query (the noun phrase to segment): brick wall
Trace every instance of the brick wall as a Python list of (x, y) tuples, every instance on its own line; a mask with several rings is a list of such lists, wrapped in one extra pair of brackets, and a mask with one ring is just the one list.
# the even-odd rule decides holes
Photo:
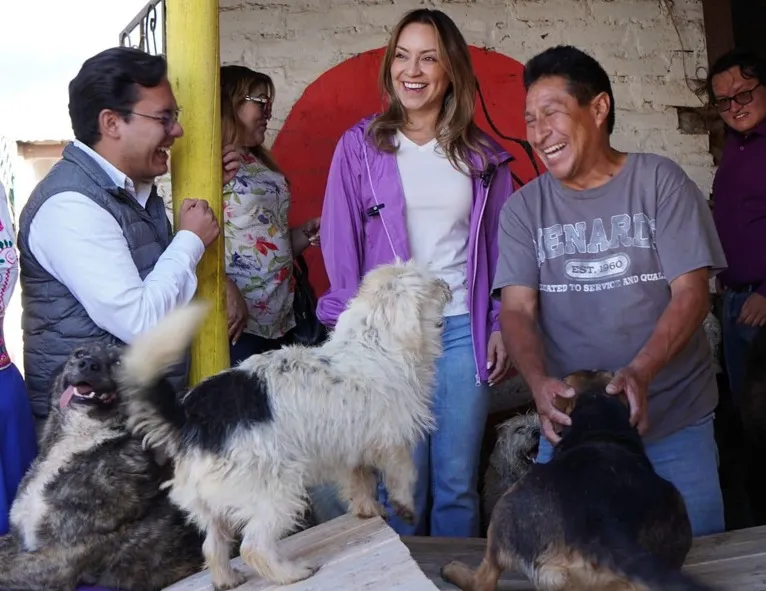
[(272, 141), (293, 105), (307, 86), (325, 71), (358, 53), (384, 45), (391, 27), (407, 9), (425, 5), (437, 7), (448, 13), (456, 22), (470, 44), (492, 49), (523, 62), (543, 49), (559, 43), (570, 43), (593, 54), (611, 75), (617, 107), (617, 126), (613, 142), (620, 149), (653, 151), (671, 157), (681, 164), (707, 196), (711, 187), (714, 168), (707, 135), (683, 133), (679, 130), (677, 107), (698, 107), (702, 104), (689, 87), (698, 75), (704, 76), (706, 53), (701, 0), (453, 0), (425, 2), (414, 0), (220, 0), (221, 63), (240, 63), (272, 75), (278, 91), (271, 134)]

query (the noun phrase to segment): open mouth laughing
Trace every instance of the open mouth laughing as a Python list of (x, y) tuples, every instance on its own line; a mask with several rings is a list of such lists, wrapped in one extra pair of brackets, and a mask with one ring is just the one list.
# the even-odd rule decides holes
[(542, 150), (545, 158), (549, 161), (553, 161), (562, 155), (565, 148), (566, 148), (567, 144), (562, 142), (547, 147)]
[(427, 87), (427, 83), (417, 82), (408, 82), (406, 81), (402, 83), (404, 89), (408, 92), (416, 92), (414, 93), (420, 92)]
[(109, 405), (116, 400), (117, 396), (114, 391), (98, 391), (88, 383), (83, 382), (69, 386), (62, 394), (60, 400), (60, 407), (64, 408), (73, 402), (82, 403)]

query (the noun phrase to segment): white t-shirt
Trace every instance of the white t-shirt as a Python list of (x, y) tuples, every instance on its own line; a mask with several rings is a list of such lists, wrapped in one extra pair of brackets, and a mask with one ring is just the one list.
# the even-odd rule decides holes
[(398, 146), (397, 161), (406, 203), (406, 219), (411, 255), (418, 263), (426, 265), (449, 285), (453, 294), (453, 300), (445, 309), (445, 316), (453, 316), (468, 313), (467, 300), (467, 265), (471, 210), (473, 198), (473, 184), (470, 176), (454, 168), (435, 139), (422, 146), (417, 145), (399, 131), (397, 137)]

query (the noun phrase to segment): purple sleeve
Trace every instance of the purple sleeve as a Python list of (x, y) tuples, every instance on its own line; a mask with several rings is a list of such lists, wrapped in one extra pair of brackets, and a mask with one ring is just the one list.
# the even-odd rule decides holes
[(330, 286), (326, 293), (319, 298), (317, 309), (317, 316), (322, 323), (329, 327), (334, 327), (338, 317), (345, 309), (347, 301), (355, 295), (362, 275), (364, 233), (363, 218), (359, 203), (360, 180), (359, 151), (360, 147), (348, 131), (337, 144), (330, 167), (322, 211), (320, 230), (321, 250)]
[(487, 210), (487, 220), (488, 265), (490, 293), (491, 310), (490, 312), (491, 330), (495, 332), (500, 330), (499, 316), (501, 304), (499, 299), (491, 297), (491, 289), (493, 285), (499, 253), (498, 241), (499, 223), (501, 212), (504, 205), (513, 192), (513, 185), (509, 167), (505, 165), (495, 173), (497, 174), (488, 197)]

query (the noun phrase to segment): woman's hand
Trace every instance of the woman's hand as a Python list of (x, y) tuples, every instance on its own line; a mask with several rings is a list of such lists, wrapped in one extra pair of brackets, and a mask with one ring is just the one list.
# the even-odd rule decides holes
[(490, 334), (488, 345), (488, 368), (491, 372), (488, 378), (489, 385), (493, 386), (503, 381), (511, 367), (511, 361), (507, 354), (502, 339), (501, 331), (496, 331)]
[(239, 289), (233, 281), (227, 277), (226, 282), (227, 307), (228, 327), (228, 334), (232, 344), (235, 345), (246, 327), (249, 316), (248, 307)]
[(222, 147), (222, 175), (223, 187), (234, 178), (240, 167), (240, 155), (237, 149), (233, 144)]
[(291, 243), (294, 256), (299, 256), (309, 246), (319, 246), (320, 242), (320, 238), (319, 231), (321, 218), (317, 217), (309, 220), (302, 225), (291, 230)]
[(314, 246), (319, 246), (320, 242), (320, 236), (319, 234), (321, 218), (317, 217), (309, 220), (302, 225), (302, 231), (308, 240), (309, 245)]

